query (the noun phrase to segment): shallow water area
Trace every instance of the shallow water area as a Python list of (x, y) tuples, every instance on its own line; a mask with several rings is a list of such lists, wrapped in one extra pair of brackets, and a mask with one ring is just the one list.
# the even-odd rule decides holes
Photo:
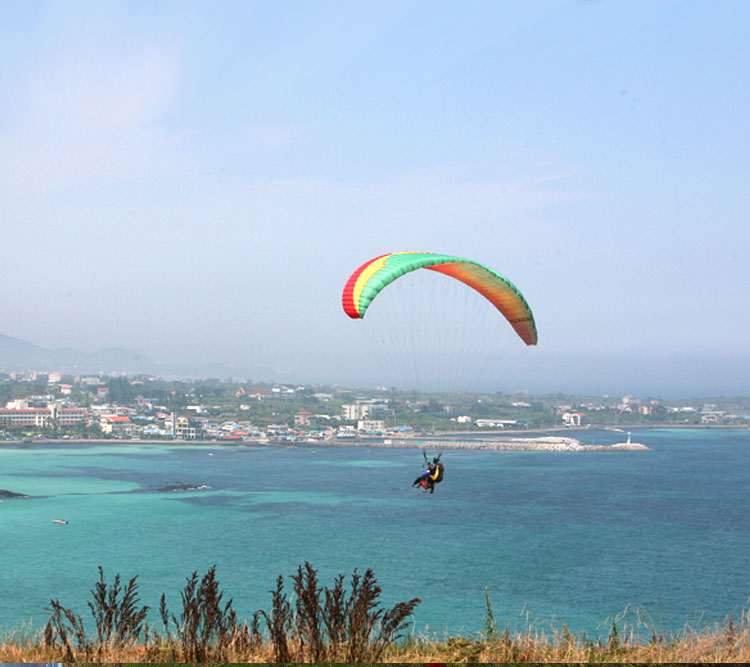
[[(565, 622), (572, 631), (607, 636), (607, 619), (635, 601), (644, 606), (661, 629), (722, 619), (746, 604), (750, 591), (746, 578), (746, 554), (750, 545), (750, 523), (743, 505), (750, 491), (750, 432), (723, 430), (641, 429), (632, 436), (654, 451), (597, 453), (445, 451), (446, 477), (431, 496), (409, 487), (423, 464), (420, 450), (344, 446), (327, 448), (120, 443), (4, 445), (0, 450), (0, 488), (30, 497), (5, 499), (0, 506), (0, 625), (12, 628), (31, 618), (41, 627), (52, 596), (91, 621), (86, 603), (101, 564), (107, 578), (139, 576), (142, 602), (151, 606), (154, 624), (161, 592), (174, 612), (179, 608), (179, 593), (190, 574), (217, 565), (217, 576), (242, 617), (270, 605), (270, 591), (278, 575), (289, 575), (306, 560), (318, 568), (322, 584), (332, 585), (334, 576), (372, 567), (383, 590), (384, 605), (420, 596), (414, 631), (438, 635), (483, 630), (486, 588), (501, 626), (554, 628)], [(622, 442), (623, 433), (589, 430), (570, 434), (588, 445)]]

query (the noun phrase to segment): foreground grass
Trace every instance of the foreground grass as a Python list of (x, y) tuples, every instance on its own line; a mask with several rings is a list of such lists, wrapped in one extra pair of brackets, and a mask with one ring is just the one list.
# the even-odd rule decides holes
[[(505, 639), (485, 640), (459, 637), (440, 642), (412, 639), (390, 647), (378, 659), (379, 663), (683, 663), (750, 663), (747, 630), (733, 639), (725, 626), (654, 642), (622, 642), (618, 647), (610, 647), (607, 642), (590, 644), (579, 641), (568, 641), (562, 634), (548, 637), (520, 634)], [(46, 647), (38, 636), (21, 638), (10, 636), (0, 646), (0, 662), (149, 663), (181, 663), (202, 661), (188, 660), (184, 650), (165, 641), (148, 647), (134, 642), (116, 647), (103, 647), (93, 656), (85, 651), (74, 650), (72, 655)], [(272, 642), (263, 642), (251, 651), (230, 645), (203, 662), (244, 663), (276, 663)], [(294, 662), (317, 662), (300, 655), (296, 655)], [(340, 658), (329, 662), (344, 662)]]
[(438, 641), (403, 635), (419, 599), (399, 603), (387, 611), (379, 605), (380, 588), (371, 570), (360, 576), (355, 569), (348, 589), (341, 574), (330, 588), (319, 586), (316, 570), (306, 562), (292, 577), (292, 596), (285, 593), (283, 576), (278, 577), (270, 611), (258, 610), (249, 621), (239, 621), (230, 600), (225, 602), (213, 568), (201, 578), (193, 572), (180, 595), (182, 609), (179, 617), (170, 612), (164, 595), (160, 603), (161, 629), (147, 623), (148, 607), (139, 605), (137, 577), (122, 585), (118, 574), (112, 584), (106, 584), (102, 569), (88, 605), (95, 624), (95, 633), (87, 634), (82, 618), (56, 600), (50, 600), (50, 619), (43, 631), (22, 627), (0, 637), (0, 662), (131, 663), (459, 663), (476, 662), (499, 663), (750, 663), (750, 611), (703, 629), (688, 627), (673, 633), (658, 633), (641, 609), (634, 607), (611, 619), (608, 637), (592, 639), (583, 634), (572, 635), (564, 624), (552, 632), (529, 627), (521, 631), (501, 630), (495, 622), (492, 605), (487, 595), (484, 631), (472, 637), (460, 636)]

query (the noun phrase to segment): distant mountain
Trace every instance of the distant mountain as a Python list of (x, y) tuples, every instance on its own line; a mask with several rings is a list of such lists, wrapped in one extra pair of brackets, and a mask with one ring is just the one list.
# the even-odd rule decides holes
[(23, 340), (5, 335), (0, 334), (0, 366), (5, 358), (23, 358), (46, 352), (43, 348)]
[(142, 353), (118, 348), (111, 348), (89, 353), (70, 348), (47, 349), (20, 339), (0, 334), (0, 368), (9, 371), (42, 371), (99, 372), (123, 371), (128, 372), (148, 372), (147, 368), (155, 366)]
[(98, 373), (157, 374), (184, 378), (188, 377), (199, 378), (213, 377), (223, 379), (231, 376), (239, 379), (250, 378), (257, 380), (280, 380), (282, 373), (270, 368), (252, 368), (231, 367), (218, 363), (201, 361), (166, 364), (153, 361), (140, 352), (122, 348), (108, 348), (89, 353), (70, 348), (47, 349), (20, 339), (0, 334), (0, 370), (4, 371), (33, 372), (50, 372), (54, 371), (77, 374), (86, 373)]

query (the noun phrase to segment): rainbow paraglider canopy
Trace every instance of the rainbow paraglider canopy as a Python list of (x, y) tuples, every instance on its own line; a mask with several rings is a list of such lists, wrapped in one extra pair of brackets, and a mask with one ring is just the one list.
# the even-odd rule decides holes
[(445, 274), (458, 280), (480, 293), (502, 313), (522, 340), (528, 345), (536, 345), (538, 338), (533, 314), (521, 292), (503, 275), (476, 261), (454, 256), (427, 252), (406, 251), (385, 254), (366, 262), (351, 275), (343, 289), (342, 304), (345, 312), (353, 319), (363, 318), (368, 307), (375, 298), (385, 287), (398, 278), (416, 269), (427, 269)]

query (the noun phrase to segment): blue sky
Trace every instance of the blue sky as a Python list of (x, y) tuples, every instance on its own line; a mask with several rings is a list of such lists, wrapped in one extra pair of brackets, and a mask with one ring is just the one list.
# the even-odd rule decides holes
[(371, 257), (394, 250), (430, 250), (474, 258), (506, 274), (522, 289), (536, 315), (540, 346), (524, 351), (500, 389), (669, 395), (748, 394), (750, 282), (746, 265), (750, 236), (748, 44), (748, 2), (547, 1), (541, 2), (42, 2), (9, 0), (0, 27), (0, 192), (5, 294), (1, 332), (48, 347), (131, 347), (160, 362), (199, 359), (240, 367), (291, 368), (299, 381), (367, 383), (375, 376), (340, 305), (340, 290), (352, 270)]

